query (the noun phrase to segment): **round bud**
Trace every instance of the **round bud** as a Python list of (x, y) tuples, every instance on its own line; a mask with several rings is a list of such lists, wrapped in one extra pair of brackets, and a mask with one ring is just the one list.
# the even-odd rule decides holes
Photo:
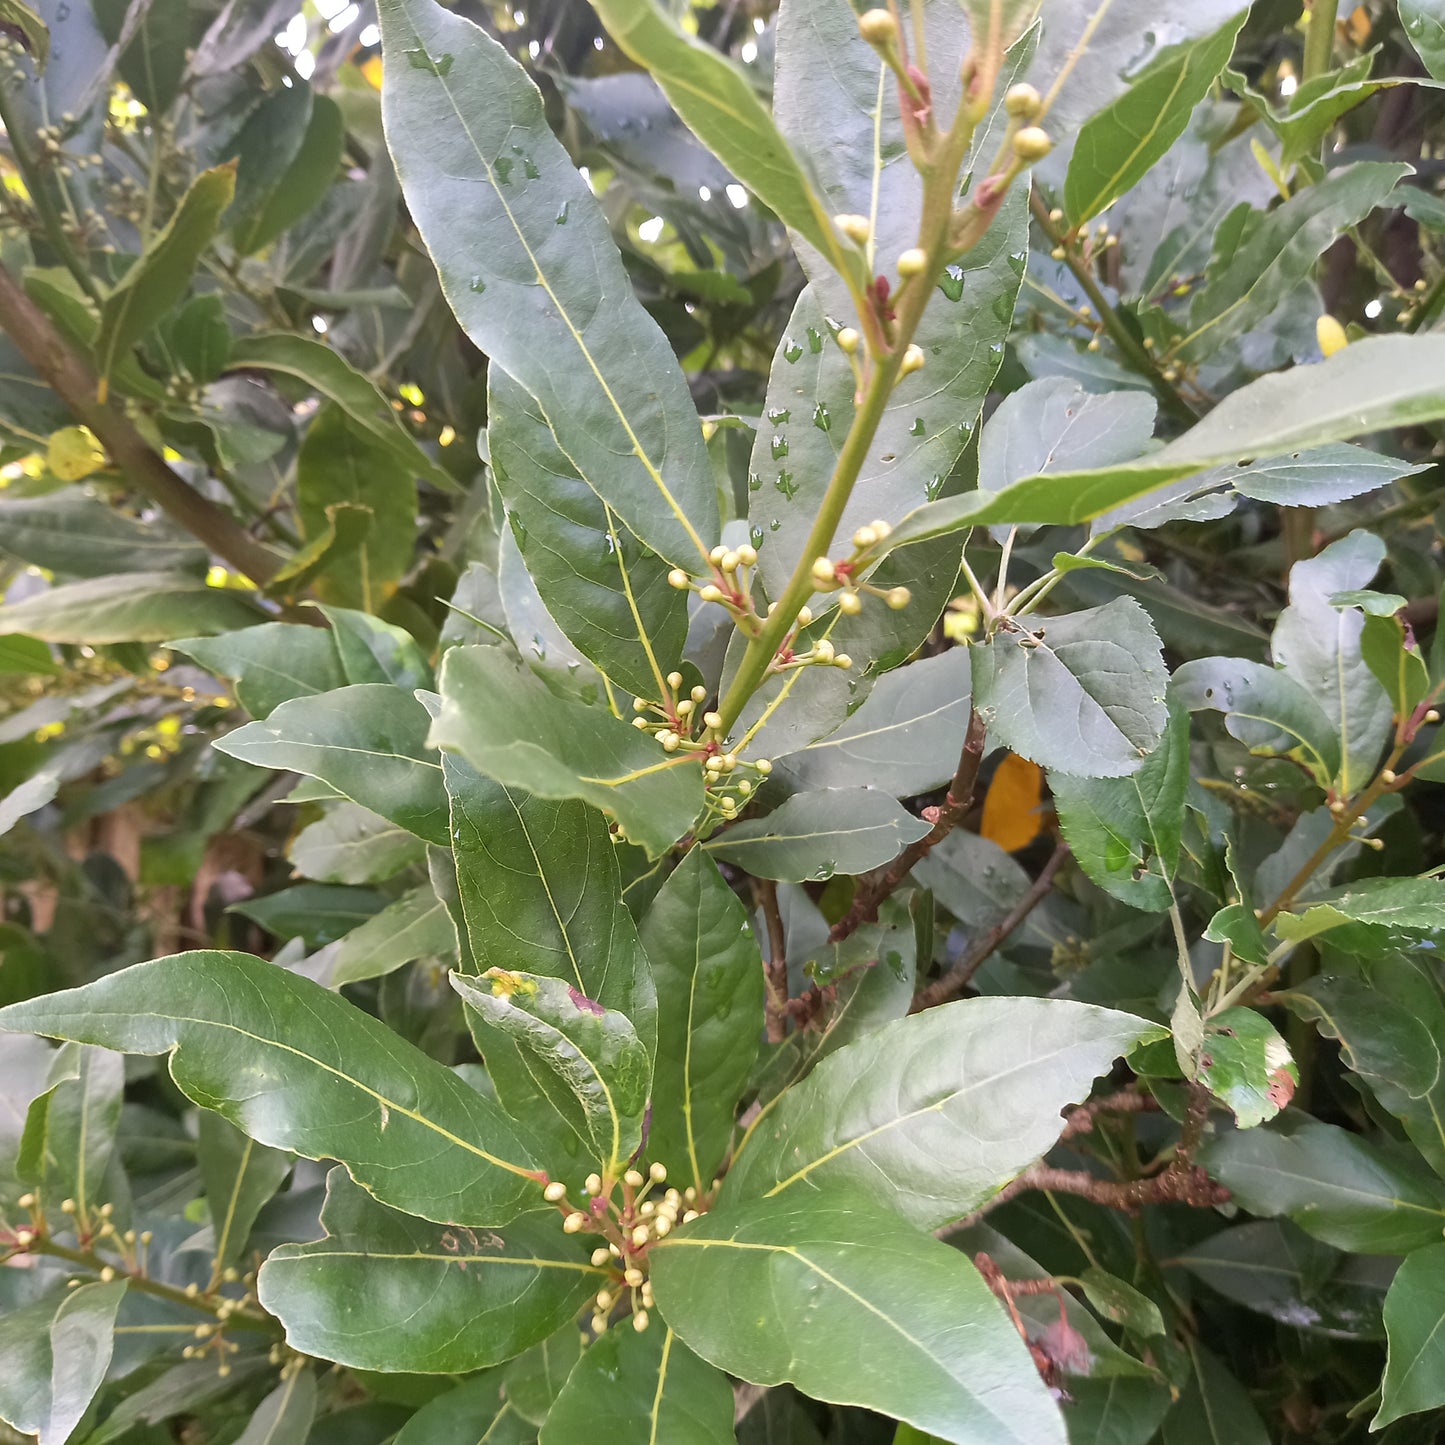
[(591, 1196), (597, 1196), (601, 1194), (602, 1190), (602, 1180), (595, 1172), (586, 1177), (584, 1184), (586, 1192)]
[(797, 622), (799, 626), (808, 626), (813, 620), (813, 614), (810, 607), (806, 606), (800, 608), (797, 614)]
[(1028, 126), (1019, 131), (1013, 141), (1014, 154), (1021, 160), (1028, 163), (1040, 160), (1049, 154), (1053, 147), (1052, 139), (1042, 128), (1035, 126)]
[(717, 774), (722, 771), (723, 765), (721, 756), (717, 755), (709, 756), (704, 765), (706, 771), (710, 774)]
[(1398, 780), (1398, 776), (1392, 769), (1384, 769), (1380, 776), (1383, 783), (1388, 786), (1394, 785)]
[(675, 691), (680, 688), (683, 682), (683, 675), (677, 671), (672, 671), (667, 676), (666, 680), (669, 687)]
[(602, 1267), (606, 1265), (610, 1258), (609, 1249), (604, 1246), (594, 1250), (591, 1256), (591, 1264), (595, 1267)]
[(723, 755), (721, 760), (724, 773), (730, 773), (735, 770), (738, 761), (736, 755), (732, 753), (728, 753)]
[(665, 1182), (667, 1175), (667, 1169), (661, 1162), (655, 1162), (649, 1166), (649, 1176), (653, 1181), (658, 1183)]
[(691, 1222), (700, 1216), (698, 1211), (694, 1210), (686, 1210), (683, 1215), (681, 1222), (685, 1224)]
[(833, 663), (834, 666), (843, 670), (851, 669), (852, 663), (851, 655), (845, 653), (840, 653), (835, 656)]
[(597, 1312), (604, 1312), (610, 1309), (615, 1301), (614, 1297), (610, 1291), (604, 1289), (597, 1294), (596, 1301)]
[(563, 1222), (563, 1231), (572, 1234), (582, 1231), (589, 1223), (589, 1216), (579, 1210), (568, 1215)]
[(897, 24), (889, 11), (881, 8), (874, 8), (863, 13), (858, 20), (860, 33), (869, 44), (876, 46), (887, 46), (896, 42), (898, 31)]
[(874, 519), (870, 524), (879, 541), (884, 540), (891, 535), (892, 529), (891, 525), (887, 521), (880, 519)]
[(812, 562), (811, 573), (814, 582), (825, 586), (834, 582), (836, 578), (835, 567), (829, 558), (820, 556)]
[(650, 708), (650, 703), (645, 699), (641, 697), (634, 697), (632, 705), (634, 712), (641, 713), (645, 712)]
[(680, 590), (686, 590), (691, 583), (687, 573), (682, 568), (673, 568), (668, 575), (668, 582), (674, 588)]
[(547, 1184), (543, 1190), (544, 1200), (553, 1203), (559, 1202), (566, 1197), (567, 1190), (566, 1185), (560, 1181), (554, 1181)]
[(645, 730), (649, 727), (648, 720), (644, 717), (638, 716), (633, 719), (633, 726), (639, 730)]
[(671, 1224), (671, 1220), (665, 1215), (661, 1215), (655, 1220), (653, 1228), (657, 1237), (661, 1238), (670, 1232)]
[(1438, 723), (1440, 719), (1440, 714), (1438, 710), (1431, 708), (1425, 713), (1423, 721), (1428, 724)]
[(640, 1309), (633, 1314), (632, 1319), (633, 1329), (638, 1333), (642, 1333), (648, 1328), (649, 1322), (649, 1316), (646, 1309)]
[(851, 355), (856, 352), (861, 342), (861, 336), (857, 329), (850, 327), (843, 327), (836, 335), (837, 344), (847, 354)]
[(665, 751), (670, 752), (676, 751), (680, 744), (680, 738), (676, 733), (669, 731), (664, 734), (659, 735), (659, 739)]
[(1016, 119), (1027, 120), (1034, 118), (1042, 107), (1042, 99), (1038, 91), (1032, 85), (1021, 83), (1010, 87), (1005, 96), (1005, 108), (1008, 115)]
[(634, 1169), (629, 1169), (624, 1176), (624, 1182), (630, 1189), (638, 1189), (644, 1182), (644, 1177), (640, 1172)]
[(927, 266), (928, 260), (926, 252), (920, 248), (915, 247), (904, 251), (897, 259), (897, 270), (900, 277), (906, 279), (923, 273)]
[(858, 593), (853, 591), (845, 591), (840, 595), (838, 603), (840, 612), (849, 616), (857, 616), (862, 610), (862, 601)]
[(860, 550), (870, 548), (880, 540), (876, 531), (871, 525), (858, 528), (853, 535), (852, 541), (855, 548)]
[(683, 699), (677, 703), (676, 708), (677, 713), (680, 718), (686, 718), (691, 714), (694, 708), (693, 702), (689, 699)]
[(706, 584), (699, 591), (699, 596), (703, 601), (711, 603), (721, 603), (724, 599), (724, 593), (714, 584)]
[(76, 1213), (76, 1202), (72, 1199), (68, 1198), (63, 1200), (60, 1206), (62, 1212), (68, 1215)]
[(639, 1212), (644, 1217), (648, 1217), (652, 1215), (656, 1212), (656, 1202), (648, 1199), (641, 1204)]
[(726, 554), (728, 549), (724, 544), (718, 544), (709, 552), (709, 560), (714, 564), (719, 564)]
[(900, 377), (906, 376), (922, 368), (925, 363), (925, 356), (921, 348), (914, 344), (910, 344), (905, 351), (900, 368)]
[(741, 564), (745, 566), (753, 566), (757, 561), (758, 555), (756, 549), (747, 543), (737, 549), (737, 556)]
[(720, 560), (718, 565), (724, 574), (732, 574), (736, 571), (741, 559), (736, 551), (728, 551)]
[(23, 1249), (29, 1246), (33, 1241), (35, 1237), (33, 1231), (26, 1229), (15, 1230), (14, 1240), (17, 1247)]
[(692, 687), (689, 695), (691, 701), (695, 704), (699, 704), (706, 700), (707, 694), (707, 688), (701, 685)]
[(752, 784), (745, 779), (738, 782), (737, 787), (739, 794), (745, 799), (751, 795), (752, 789)]
[(645, 1277), (642, 1271), (634, 1266), (627, 1269), (624, 1273), (624, 1281), (629, 1287), (636, 1288), (640, 1286), (644, 1281)]
[(757, 772), (765, 777), (771, 774), (773, 769), (773, 765), (771, 761), (767, 759), (759, 759), (754, 762), (753, 766)]
[(841, 232), (850, 240), (859, 245), (865, 245), (871, 237), (871, 226), (867, 217), (855, 214), (840, 214), (833, 219)]
[(834, 648), (832, 642), (825, 638), (816, 643), (813, 650), (814, 659), (819, 662), (830, 664), (834, 658)]
[(721, 715), (714, 711), (709, 711), (703, 715), (703, 720), (704, 724), (707, 728), (715, 730), (721, 728), (722, 723)]
[(631, 1236), (631, 1241), (634, 1246), (639, 1248), (647, 1244), (650, 1237), (648, 1226), (640, 1224), (633, 1229)]
[(888, 607), (893, 610), (901, 610), (907, 607), (911, 601), (911, 592), (907, 587), (899, 586), (891, 589), (886, 593), (885, 598)]
[(609, 1324), (608, 1316), (598, 1314), (591, 1317), (591, 1327), (594, 1335), (600, 1335), (606, 1332)]

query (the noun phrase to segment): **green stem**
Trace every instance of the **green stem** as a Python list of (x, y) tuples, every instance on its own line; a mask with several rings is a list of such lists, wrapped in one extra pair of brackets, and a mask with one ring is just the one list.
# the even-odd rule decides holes
[(1306, 82), (1332, 69), (1334, 37), (1339, 0), (1312, 0), (1309, 9), (1309, 17), (1304, 50), (1302, 80)]

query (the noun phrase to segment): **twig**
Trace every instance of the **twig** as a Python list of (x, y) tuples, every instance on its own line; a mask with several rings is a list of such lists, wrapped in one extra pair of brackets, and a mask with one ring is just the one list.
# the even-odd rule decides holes
[(923, 989), (915, 997), (909, 1012), (915, 1013), (954, 998), (968, 986), (979, 969), (997, 949), (1025, 920), (1051, 890), (1056, 873), (1070, 854), (1069, 845), (1060, 842), (1027, 893), (1003, 919), (987, 931), (966, 957), (945, 975)]
[(769, 956), (764, 966), (766, 1036), (769, 1043), (780, 1043), (784, 1040), (790, 1009), (785, 929), (778, 902), (776, 882), (763, 879), (755, 882), (757, 900), (764, 914), (769, 942)]
[(1104, 1114), (1123, 1114), (1158, 1111), (1160, 1106), (1153, 1095), (1138, 1089), (1126, 1089), (1075, 1108), (1066, 1116), (1064, 1129), (1060, 1136), (1061, 1142), (1093, 1131), (1096, 1118)]
[(864, 923), (875, 920), (880, 904), (892, 894), (913, 869), (962, 819), (971, 808), (986, 741), (986, 726), (977, 711), (971, 710), (959, 763), (942, 806), (924, 811), (923, 817), (932, 823), (929, 833), (908, 847), (882, 873), (860, 883), (849, 911), (830, 931), (830, 943), (840, 943)]
[(132, 485), (212, 551), (257, 585), (265, 585), (280, 568), (281, 559), (253, 539), (232, 517), (177, 476), (122, 411), (98, 401), (97, 378), (25, 292), (9, 270), (0, 265), (0, 328), (11, 338), (33, 368), (79, 420), (92, 431)]

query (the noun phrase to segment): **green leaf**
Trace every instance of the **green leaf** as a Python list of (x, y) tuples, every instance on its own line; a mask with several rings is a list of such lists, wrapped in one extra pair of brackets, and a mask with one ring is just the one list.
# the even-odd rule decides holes
[(1159, 1427), (1173, 1403), (1169, 1387), (1160, 1381), (1139, 1377), (1113, 1375), (1103, 1378), (1077, 1378), (1070, 1381), (1069, 1390), (1072, 1400), (1068, 1413), (1070, 1445), (1150, 1445), (1156, 1438)]
[(230, 328), (226, 320), (224, 299), (218, 292), (192, 296), (164, 328), (168, 345), (180, 366), (194, 382), (205, 384), (217, 379), (229, 358), (232, 341)]
[(1215, 657), (1188, 661), (1175, 671), (1171, 685), (1182, 703), (1192, 711), (1212, 709), (1225, 714), (1227, 731), (1256, 754), (1291, 757), (1307, 768), (1321, 787), (1327, 787), (1339, 772), (1340, 742), (1334, 727), (1314, 698), (1297, 682), (1279, 669), (1244, 659)]
[(1388, 696), (1363, 659), (1361, 649), (1364, 615), (1359, 609), (1336, 602), (1336, 594), (1368, 587), (1386, 555), (1383, 539), (1357, 529), (1313, 557), (1296, 563), (1290, 572), (1290, 604), (1278, 617), (1271, 641), (1271, 654), (1276, 665), (1314, 697), (1341, 740), (1341, 763), (1338, 786), (1345, 797), (1358, 792), (1373, 775), (1394, 722)]
[(1185, 336), (1177, 343), (1177, 354), (1184, 360), (1201, 360), (1250, 329), (1277, 308), (1309, 273), (1319, 255), (1343, 230), (1359, 222), (1387, 200), (1400, 181), (1411, 172), (1407, 166), (1364, 161), (1329, 173), (1324, 179), (1301, 190), (1262, 219), (1222, 272), (1212, 275), (1192, 299)]
[(659, 1311), (672, 1329), (703, 1359), (747, 1381), (768, 1386), (789, 1381), (814, 1398), (864, 1407), (908, 1422), (956, 1445), (1063, 1445), (1064, 1424), (1015, 1329), (963, 1254), (904, 1225), (893, 1212), (845, 1192), (808, 1190), (801, 1197), (764, 1199), (706, 1214), (653, 1248), (651, 1271)]
[(55, 675), (62, 669), (54, 659), (50, 647), (39, 639), (22, 635), (0, 636), (0, 674), (40, 676)]
[(1352, 952), (1375, 952), (1392, 941), (1434, 932), (1445, 926), (1445, 882), (1433, 877), (1419, 878), (1381, 876), (1361, 878), (1352, 883), (1317, 894), (1302, 913), (1281, 913), (1274, 922), (1280, 938), (1299, 942), (1336, 929), (1347, 929), (1345, 936), (1332, 938), (1331, 942)]
[(503, 1378), (505, 1397), (522, 1418), (533, 1425), (541, 1425), (582, 1353), (583, 1336), (576, 1328), (564, 1328), (508, 1363)]
[(95, 347), (97, 366), (103, 389), (120, 357), (184, 299), (199, 259), (215, 235), (221, 217), (235, 194), (237, 175), (235, 166), (227, 164), (202, 172), (191, 185), (172, 218), (104, 300)]
[(257, 1292), (264, 1307), (283, 1321), (289, 1345), (303, 1353), (365, 1369), (444, 1374), (463, 1373), (507, 1360), (559, 1328), (606, 1282), (606, 1272), (589, 1266), (583, 1247), (562, 1232), (560, 1215), (552, 1208), (536, 1210), (506, 1223), (504, 1233), (428, 1223), (377, 1203), (339, 1168), (330, 1172), (322, 1218), (327, 1237), (311, 1244), (289, 1244), (272, 1251), (260, 1273)]
[(1085, 777), (1117, 777), (1135, 772), (1160, 743), (1168, 718), (1162, 649), (1147, 613), (1133, 598), (1122, 597), (1102, 607), (1071, 614), (1007, 624), (984, 645), (972, 649), (973, 704), (988, 724), (992, 740), (1050, 770)]
[(658, 699), (663, 693), (663, 677), (685, 648), (688, 622), (685, 594), (667, 584), (667, 563), (642, 547), (595, 492), (580, 477), (560, 448), (536, 402), (497, 366), (488, 371), (488, 437), (493, 475), (507, 506), (511, 528), (525, 556), (527, 570), (549, 612), (568, 639), (617, 685), (636, 695)]
[(264, 718), (279, 705), (294, 698), (312, 696), (341, 688), (346, 682), (332, 637), (325, 629), (277, 623), (268, 623), (225, 632), (214, 638), (185, 637), (170, 644), (173, 650), (183, 652), (204, 668), (218, 676), (234, 680), (237, 699), (253, 718)]
[(637, 538), (669, 561), (697, 565), (719, 529), (712, 473), (685, 380), (660, 329), (642, 312), (592, 193), (548, 125), (537, 88), (502, 46), (469, 21), (428, 0), (383, 0), (378, 8), (386, 67), (383, 110), (389, 147), (411, 212), (441, 277), (447, 299), (470, 338), (538, 402), (561, 448), (578, 472)]
[(235, 136), (222, 147), (222, 153), (234, 158), (236, 173), (235, 199), (224, 219), (238, 241), (269, 200), (299, 152), (308, 130), (316, 91), (305, 79), (294, 77), (291, 85), (271, 89), (251, 110)]
[(0, 23), (19, 30), (34, 63), (37, 75), (43, 75), (48, 61), (50, 44), (49, 30), (32, 8), (21, 0), (0, 0)]
[(1247, 12), (1242, 11), (1214, 33), (1192, 43), (1172, 47), (1131, 80), (1127, 90), (1086, 122), (1075, 139), (1064, 190), (1064, 208), (1073, 225), (1081, 225), (1099, 214), (1140, 181), (1183, 133), (1192, 113), (1229, 60)]
[(1412, 632), (1408, 634), (1403, 620), (1394, 614), (1384, 616), (1367, 611), (1359, 640), (1360, 657), (1386, 692), (1394, 718), (1401, 720), (1408, 719), (1430, 691), (1429, 667), (1414, 640)]
[(439, 679), (443, 705), (431, 733), (432, 745), (461, 754), (475, 769), (503, 784), (555, 799), (579, 798), (613, 815), (631, 838), (656, 857), (689, 830), (704, 801), (701, 770), (689, 757), (666, 755), (654, 740), (599, 708), (592, 708), (552, 695), (541, 681), (493, 647), (455, 647), (445, 655)]
[(354, 803), (339, 800), (329, 805), (321, 818), (302, 829), (291, 842), (288, 855), (299, 873), (316, 881), (349, 884), (363, 884), (383, 881), (424, 860), (424, 845), (414, 834)]
[(452, 922), (446, 908), (428, 885), (410, 891), (343, 937), (333, 960), (329, 983), (334, 987), (387, 974), (416, 959), (447, 955), (454, 951), (456, 940)]
[(516, 1128), (498, 1108), (445, 1067), (420, 1053), (383, 1024), (312, 981), (245, 954), (200, 951), (137, 964), (85, 986), (0, 1009), (0, 1029), (47, 1034), (134, 1053), (168, 1054), (171, 1073), (181, 1091), (203, 1107), (214, 1109), (260, 1143), (313, 1158), (340, 1158), (378, 1199), (411, 1213), (475, 1225), (500, 1225), (536, 1201), (536, 1172)]
[(1161, 1035), (1157, 1026), (1127, 1014), (1069, 1001), (1025, 998), (981, 998), (955, 1002), (887, 1025), (829, 1056), (763, 1116), (739, 1148), (721, 1196), (730, 1204), (753, 1196), (818, 1198), (818, 1189), (857, 1189), (922, 1228), (932, 1228), (967, 1214), (1048, 1149), (1060, 1134), (1060, 1110), (1087, 1097), (1094, 1080), (1139, 1041)]
[(1095, 1266), (1091, 1266), (1082, 1273), (1080, 1280), (1090, 1304), (1107, 1319), (1122, 1326), (1130, 1333), (1144, 1339), (1165, 1335), (1164, 1321), (1158, 1307), (1152, 1299), (1124, 1281)]
[(1200, 1163), (1233, 1194), (1235, 1204), (1263, 1218), (1285, 1215), (1311, 1235), (1338, 1248), (1363, 1253), (1399, 1254), (1438, 1240), (1445, 1225), (1445, 1208), (1437, 1179), (1406, 1153), (1384, 1150), (1336, 1126), (1286, 1112), (1270, 1126), (1227, 1134), (1208, 1143), (1201, 1152)]
[[(735, 63), (680, 27), (655, 0), (594, 0), (593, 7), (622, 51), (651, 74), (688, 127), (774, 213), (826, 257), (833, 269), (860, 282), (864, 279), (862, 259), (834, 227), (828, 209), (757, 94), (753, 79)], [(850, 38), (855, 47), (863, 46), (854, 28)]]
[(650, 1052), (656, 1047), (657, 1007), (647, 961), (633, 918), (622, 901), (622, 880), (615, 847), (602, 814), (579, 801), (538, 798), (482, 777), (456, 755), (445, 755), (443, 763), (460, 905), (476, 972), (519, 965), (528, 973), (559, 979), (608, 1008), (626, 1014)]
[(316, 696), (294, 698), (275, 707), (264, 721), (252, 722), (214, 741), (217, 750), (260, 767), (287, 769), (324, 781), (342, 795), (437, 845), (448, 841), (447, 804), (439, 760), (427, 742), (428, 712), (422, 704), (390, 683), (355, 684)]
[(49, 495), (0, 501), (0, 548), (25, 562), (58, 573), (82, 577), (97, 577), (130, 571), (163, 572), (204, 572), (209, 557), (204, 546), (159, 522), (136, 519), (80, 491), (63, 491)]
[(524, 1055), (531, 1073), (576, 1134), (589, 1161), (598, 1165), (605, 1179), (617, 1179), (640, 1148), (652, 1081), (651, 1058), (626, 1015), (606, 1008), (561, 980), (494, 968), (475, 979), (453, 972), (451, 985), (484, 1026), (483, 1055), (486, 1035), (494, 1031), (512, 1039)]
[(722, 1161), (732, 1135), (737, 1105), (751, 1074), (763, 1028), (764, 981), (762, 959), (745, 909), (706, 854), (694, 847), (664, 883), (643, 920), (641, 935), (657, 988), (659, 1046), (654, 1069), (649, 1155), (665, 1163), (674, 1177), (684, 1173), (700, 1193), (706, 1191)]
[(1293, 1098), (1300, 1074), (1287, 1045), (1269, 1021), (1249, 1008), (1231, 1008), (1207, 1019), (1197, 1079), (1234, 1112), (1240, 1129), (1249, 1129), (1277, 1115)]
[(670, 1445), (735, 1445), (732, 1390), (726, 1376), (694, 1355), (671, 1330), (656, 1324), (640, 1335), (623, 1322), (590, 1346), (564, 1386), (541, 1429), (541, 1445), (591, 1445), (600, 1438), (633, 1441), (666, 1442)]
[(1439, 80), (1445, 80), (1445, 10), (1438, 0), (1400, 0), (1399, 13), (1410, 41), (1432, 75)]
[(309, 427), (297, 457), (297, 506), (304, 536), (309, 540), (322, 538), (333, 526), (332, 509), (344, 504), (368, 510), (373, 518), (356, 555), (346, 557), (346, 567), (324, 570), (317, 594), (337, 604), (371, 612), (379, 610), (413, 562), (416, 522), (414, 471), (394, 447), (353, 423), (345, 411), (333, 404), (322, 408)]
[(1182, 1266), (1230, 1300), (1290, 1327), (1346, 1339), (1380, 1339), (1384, 1332), (1380, 1316), (1385, 1294), (1397, 1264), (1390, 1258), (1343, 1255), (1314, 1240), (1287, 1222), (1257, 1221), (1226, 1228), (1175, 1256), (1171, 1263)]
[(338, 351), (317, 340), (281, 331), (235, 338), (228, 363), (228, 370), (258, 369), (293, 378), (338, 406), (358, 427), (372, 435), (411, 476), (423, 478), (445, 492), (457, 492), (457, 485), (447, 472), (427, 456), (372, 381), (350, 365)]
[(1189, 714), (1171, 695), (1167, 724), (1160, 743), (1134, 774), (1122, 779), (1084, 779), (1056, 773), (1049, 780), (1062, 832), (1082, 870), (1105, 891), (1133, 907), (1155, 912), (1166, 911), (1173, 900), (1172, 883), (1178, 868), (1189, 781)]
[(260, 615), (244, 592), (210, 586), (191, 574), (132, 572), (61, 585), (0, 607), (0, 634), (26, 633), (49, 642), (95, 645), (120, 642), (156, 642), (199, 631), (219, 633), (250, 626)]
[(289, 1153), (257, 1143), (217, 1113), (202, 1108), (198, 1120), (197, 1157), (212, 1223), (214, 1256), (219, 1266), (234, 1264), (241, 1258), (260, 1209), (273, 1197), (295, 1162)]
[(386, 895), (371, 889), (312, 883), (301, 883), (280, 891), (244, 900), (230, 906), (229, 910), (247, 918), (280, 939), (303, 939), (308, 949), (315, 950), (334, 942), (379, 913), (386, 903)]
[(489, 1372), (472, 1378), (430, 1401), (415, 1413), (396, 1436), (394, 1445), (484, 1445), (530, 1445), (536, 1439), (534, 1426), (520, 1414), (508, 1391), (504, 1392), (499, 1372)]
[(827, 879), (837, 875), (856, 876), (893, 860), (906, 846), (929, 833), (931, 827), (911, 814), (890, 795), (867, 787), (797, 793), (767, 816), (738, 823), (704, 846), (713, 856), (746, 869), (752, 876), (796, 882)]
[(1246, 1389), (1223, 1363), (1196, 1343), (1191, 1343), (1188, 1351), (1194, 1367), (1194, 1373), (1164, 1423), (1161, 1438), (1163, 1445), (1271, 1445), (1270, 1435)]
[(175, 100), (185, 69), (187, 47), (191, 38), (188, 0), (153, 0), (136, 23), (125, 0), (96, 0), (93, 7), (103, 34), (109, 43), (116, 46), (128, 29), (132, 31), (120, 57), (119, 72), (135, 96), (155, 117), (164, 114)]
[(950, 780), (957, 768), (969, 714), (970, 671), (967, 649), (955, 648), (936, 656), (922, 659), (884, 674), (861, 704), (837, 730), (775, 760), (775, 773), (804, 789), (845, 789), (869, 786), (902, 798), (925, 792)]
[(38, 1434), (38, 1445), (64, 1445), (86, 1412), (105, 1375), (113, 1350), (115, 1316), (128, 1285), (124, 1279), (109, 1283), (92, 1283), (39, 1300), (0, 1318), (0, 1352), (7, 1364), (0, 1381), (0, 1417), (22, 1434)]
[(432, 670), (412, 635), (403, 629), (363, 612), (336, 606), (322, 606), (320, 610), (330, 624), (345, 678), (348, 683), (391, 683), (406, 692), (432, 688), (434, 681)]
[[(1399, 460), (1347, 443), (1337, 443), (1218, 469), (1222, 478), (1239, 495), (1284, 506), (1318, 506), (1329, 505), (1363, 495), (1415, 473), (1416, 469)], [(1213, 472), (1198, 478), (1199, 483), (1208, 482)]]
[(289, 162), (254, 211), (241, 223), (232, 222), (237, 247), (244, 256), (264, 249), (321, 203), (337, 174), (345, 142), (345, 124), (341, 107), (327, 95), (315, 94), (299, 145)]
[(1384, 1320), (1388, 1341), (1388, 1358), (1382, 1384), (1381, 1403), (1370, 1427), (1374, 1431), (1405, 1415), (1438, 1408), (1445, 1403), (1445, 1244), (1438, 1243), (1412, 1253), (1401, 1265), (1384, 1303)]
[(1332, 969), (1273, 995), (1301, 1017), (1315, 1023), (1323, 1035), (1339, 1040), (1346, 1065), (1366, 1083), (1384, 1107), (1401, 1120), (1409, 1136), (1438, 1174), (1445, 1175), (1445, 1079), (1438, 1065), (1445, 1034), (1445, 993), (1435, 970), (1427, 957), (1404, 954), (1362, 959), (1357, 970)]
[[(103, 1050), (69, 1045), (52, 1054), (46, 1092), (34, 1100), (28, 1112), (15, 1172), (45, 1195), (52, 1210), (66, 1197), (74, 1199), (79, 1217), (88, 1218), (103, 1204), (115, 1204), (110, 1187), (114, 1182), (115, 1139), (121, 1114), (125, 1079), (123, 1061)], [(117, 1205), (122, 1216), (128, 1208), (123, 1197)]]
[(260, 1403), (235, 1445), (305, 1445), (315, 1417), (317, 1404), (317, 1391), (314, 1371), (309, 1368), (293, 1368), (292, 1372)]

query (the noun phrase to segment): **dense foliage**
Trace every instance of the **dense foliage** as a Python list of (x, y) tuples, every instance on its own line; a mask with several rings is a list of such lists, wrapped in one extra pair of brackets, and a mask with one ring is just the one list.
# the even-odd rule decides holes
[(0, 1435), (76, 1443), (742, 1445), (1183, 1445), (1436, 1440), (1445, 1426), (1445, 923), (1439, 446), (1445, 435), (1445, 4), (1265, 0), (729, 0), (456, 0), (0, 0), (0, 1150)]

